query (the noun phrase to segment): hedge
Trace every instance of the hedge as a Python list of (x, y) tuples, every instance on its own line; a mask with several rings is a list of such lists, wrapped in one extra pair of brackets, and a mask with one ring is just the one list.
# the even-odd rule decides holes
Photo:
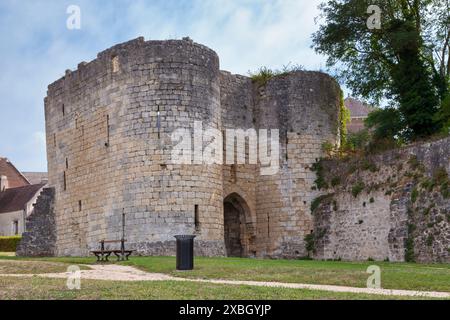
[(0, 252), (16, 252), (16, 248), (19, 243), (21, 240), (21, 236), (14, 236), (10, 237), (0, 237)]

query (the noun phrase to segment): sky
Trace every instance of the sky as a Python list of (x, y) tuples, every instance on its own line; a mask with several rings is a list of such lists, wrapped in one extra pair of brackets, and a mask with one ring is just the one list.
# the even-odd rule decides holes
[[(75, 70), (79, 62), (93, 60), (98, 53), (116, 44), (142, 36), (147, 40), (179, 39), (188, 36), (196, 42), (206, 45), (218, 53), (222, 70), (245, 75), (264, 66), (277, 70), (286, 65), (301, 65), (310, 70), (326, 70), (325, 57), (317, 55), (311, 47), (311, 36), (318, 28), (314, 19), (319, 13), (318, 6), (322, 0), (110, 0), (69, 0), (0, 0), (0, 56), (0, 156), (9, 158), (20, 171), (47, 171), (45, 140), (44, 99), (48, 85), (63, 76), (66, 69)], [(77, 5), (81, 11), (81, 29), (67, 29), (67, 21), (70, 15), (66, 11), (70, 5)]]

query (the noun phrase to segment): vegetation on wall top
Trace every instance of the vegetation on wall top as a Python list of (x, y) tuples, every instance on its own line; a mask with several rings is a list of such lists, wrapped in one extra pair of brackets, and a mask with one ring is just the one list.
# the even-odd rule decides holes
[(294, 72), (300, 71), (304, 71), (304, 67), (300, 65), (296, 64), (292, 65), (290, 63), (283, 66), (282, 69), (271, 69), (264, 66), (260, 68), (255, 72), (248, 71), (248, 73), (252, 81), (258, 85), (258, 86), (262, 86), (266, 85), (268, 81), (275, 77), (284, 76)]

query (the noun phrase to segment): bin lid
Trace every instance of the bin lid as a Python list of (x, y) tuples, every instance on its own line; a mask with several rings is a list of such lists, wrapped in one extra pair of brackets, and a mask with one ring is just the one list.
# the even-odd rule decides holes
[(195, 238), (197, 236), (193, 235), (175, 235), (177, 236), (173, 236), (178, 240), (191, 240)]

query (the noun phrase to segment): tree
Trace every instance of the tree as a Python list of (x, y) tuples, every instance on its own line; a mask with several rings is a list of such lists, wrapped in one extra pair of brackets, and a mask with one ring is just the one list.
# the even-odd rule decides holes
[[(338, 77), (348, 85), (356, 95), (362, 96), (377, 104), (383, 99), (387, 99), (394, 108), (398, 109), (402, 127), (395, 134), (406, 139), (412, 139), (432, 134), (439, 130), (439, 124), (435, 120), (435, 116), (449, 91), (449, 35), (448, 0), (392, 0), (376, 1), (381, 10), (381, 29), (368, 29), (367, 23), (369, 6), (373, 4), (374, 0), (331, 0), (319, 6), (322, 12), (320, 18), (325, 20), (313, 37), (313, 46), (317, 52), (328, 56), (328, 66), (337, 67)], [(387, 119), (378, 115), (377, 119)], [(392, 114), (392, 109), (386, 112)]]
[(373, 133), (372, 133), (375, 140), (381, 140), (387, 138), (395, 137), (397, 135), (403, 130), (404, 126), (404, 121), (399, 110), (391, 107), (383, 109), (378, 109), (370, 113), (365, 121), (366, 126), (369, 128), (374, 128)]

